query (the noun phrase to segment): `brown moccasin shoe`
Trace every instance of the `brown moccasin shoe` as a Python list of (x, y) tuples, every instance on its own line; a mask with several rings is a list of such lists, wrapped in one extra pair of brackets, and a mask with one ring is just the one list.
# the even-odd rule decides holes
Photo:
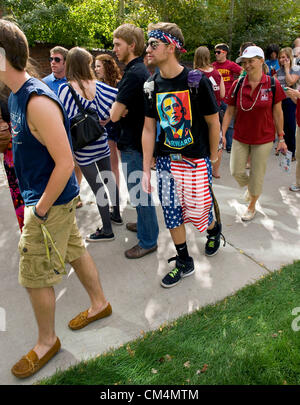
[(94, 316), (89, 318), (88, 317), (88, 310), (84, 311), (79, 314), (73, 319), (70, 321), (68, 325), (70, 329), (74, 330), (78, 330), (83, 328), (89, 324), (95, 321), (111, 315), (112, 311), (112, 308), (109, 302), (105, 309), (100, 312)]
[(137, 232), (137, 223), (132, 223), (130, 222), (126, 224), (126, 228), (130, 231), (133, 232)]
[(61, 348), (61, 343), (58, 337), (56, 342), (50, 350), (40, 359), (38, 357), (34, 350), (31, 350), (27, 355), (22, 357), (21, 360), (14, 365), (11, 370), (12, 374), (19, 378), (23, 378), (30, 377), (43, 367)]
[(141, 247), (137, 244), (132, 248), (125, 251), (125, 256), (130, 259), (137, 259), (142, 257), (148, 254), (157, 250), (157, 245), (154, 246), (154, 247), (147, 249), (145, 249)]

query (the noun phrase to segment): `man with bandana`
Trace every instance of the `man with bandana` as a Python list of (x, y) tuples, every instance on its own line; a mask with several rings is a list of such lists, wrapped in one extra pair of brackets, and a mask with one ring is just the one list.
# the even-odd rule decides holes
[[(169, 230), (177, 252), (177, 256), (168, 260), (176, 260), (175, 268), (162, 279), (161, 285), (166, 288), (172, 287), (179, 283), (181, 279), (195, 273), (193, 258), (189, 255), (186, 240), (186, 234), (185, 223), (191, 222), (200, 232), (207, 231), (207, 242), (205, 248), (205, 254), (210, 257), (216, 254), (220, 246), (221, 228), (221, 223), (214, 220), (212, 211), (213, 205), (213, 196), (211, 190), (211, 164), (217, 163), (220, 125), (218, 115), (218, 107), (210, 81), (199, 73), (201, 77), (195, 93), (190, 92), (188, 83), (189, 71), (179, 63), (180, 54), (187, 51), (183, 48), (184, 39), (180, 28), (174, 23), (149, 24), (148, 31), (148, 45), (147, 49), (148, 61), (159, 68), (159, 72), (150, 77), (144, 85), (146, 113), (142, 139), (144, 162), (143, 187), (149, 194), (151, 190), (150, 179), (150, 168), (153, 151), (155, 146), (157, 156), (156, 165), (159, 196), (163, 210), (166, 225)], [(171, 135), (169, 128), (182, 127), (187, 135), (184, 142), (180, 142), (180, 133), (173, 130)], [(161, 131), (155, 145), (155, 132), (156, 120), (160, 121)]]

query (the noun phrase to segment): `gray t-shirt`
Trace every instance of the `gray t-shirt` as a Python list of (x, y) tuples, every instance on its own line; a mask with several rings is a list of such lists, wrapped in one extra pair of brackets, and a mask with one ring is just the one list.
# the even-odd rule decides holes
[[(277, 78), (279, 81), (282, 87), (289, 87), (296, 88), (297, 86), (296, 87), (297, 82), (292, 86), (288, 86), (286, 82), (286, 76), (284, 68), (280, 68), (280, 69), (276, 71)], [(290, 70), (289, 74), (290, 73), (292, 75), (298, 75), (300, 79), (300, 70), (297, 66), (293, 66)]]

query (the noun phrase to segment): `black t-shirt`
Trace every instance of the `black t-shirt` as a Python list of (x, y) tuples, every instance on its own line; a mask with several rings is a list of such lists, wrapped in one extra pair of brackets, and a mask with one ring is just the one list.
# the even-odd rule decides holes
[(145, 91), (145, 100), (146, 110), (145, 114), (147, 117), (154, 118), (160, 122), (161, 131), (156, 144), (156, 152), (157, 156), (163, 156), (175, 153), (180, 153), (184, 156), (192, 158), (204, 158), (210, 155), (208, 126), (204, 118), (205, 115), (211, 115), (217, 113), (219, 110), (211, 83), (204, 75), (200, 81), (197, 95), (191, 96), (188, 85), (188, 69), (184, 68), (182, 72), (176, 77), (171, 79), (165, 79), (161, 77), (160, 73), (156, 73), (148, 79), (145, 87), (155, 78), (154, 92), (152, 102)]
[(128, 110), (128, 114), (119, 121), (121, 129), (120, 137), (117, 144), (119, 149), (122, 150), (132, 149), (142, 151), (141, 139), (145, 116), (143, 94), (143, 85), (149, 76), (149, 72), (143, 62), (143, 58), (139, 57), (134, 59), (126, 66), (123, 77), (118, 84), (118, 92), (116, 100), (126, 106)]

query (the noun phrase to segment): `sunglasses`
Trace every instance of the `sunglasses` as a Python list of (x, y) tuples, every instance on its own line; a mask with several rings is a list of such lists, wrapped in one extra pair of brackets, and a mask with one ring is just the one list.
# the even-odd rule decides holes
[(150, 46), (153, 50), (157, 49), (160, 44), (168, 45), (170, 45), (162, 42), (157, 41), (153, 40), (155, 41), (151, 41), (147, 43), (147, 46)]
[(222, 50), (217, 50), (213, 52), (216, 54), (220, 54), (226, 52)]
[(49, 61), (51, 62), (56, 61), (54, 62), (59, 63), (62, 59), (58, 57), (49, 57)]

